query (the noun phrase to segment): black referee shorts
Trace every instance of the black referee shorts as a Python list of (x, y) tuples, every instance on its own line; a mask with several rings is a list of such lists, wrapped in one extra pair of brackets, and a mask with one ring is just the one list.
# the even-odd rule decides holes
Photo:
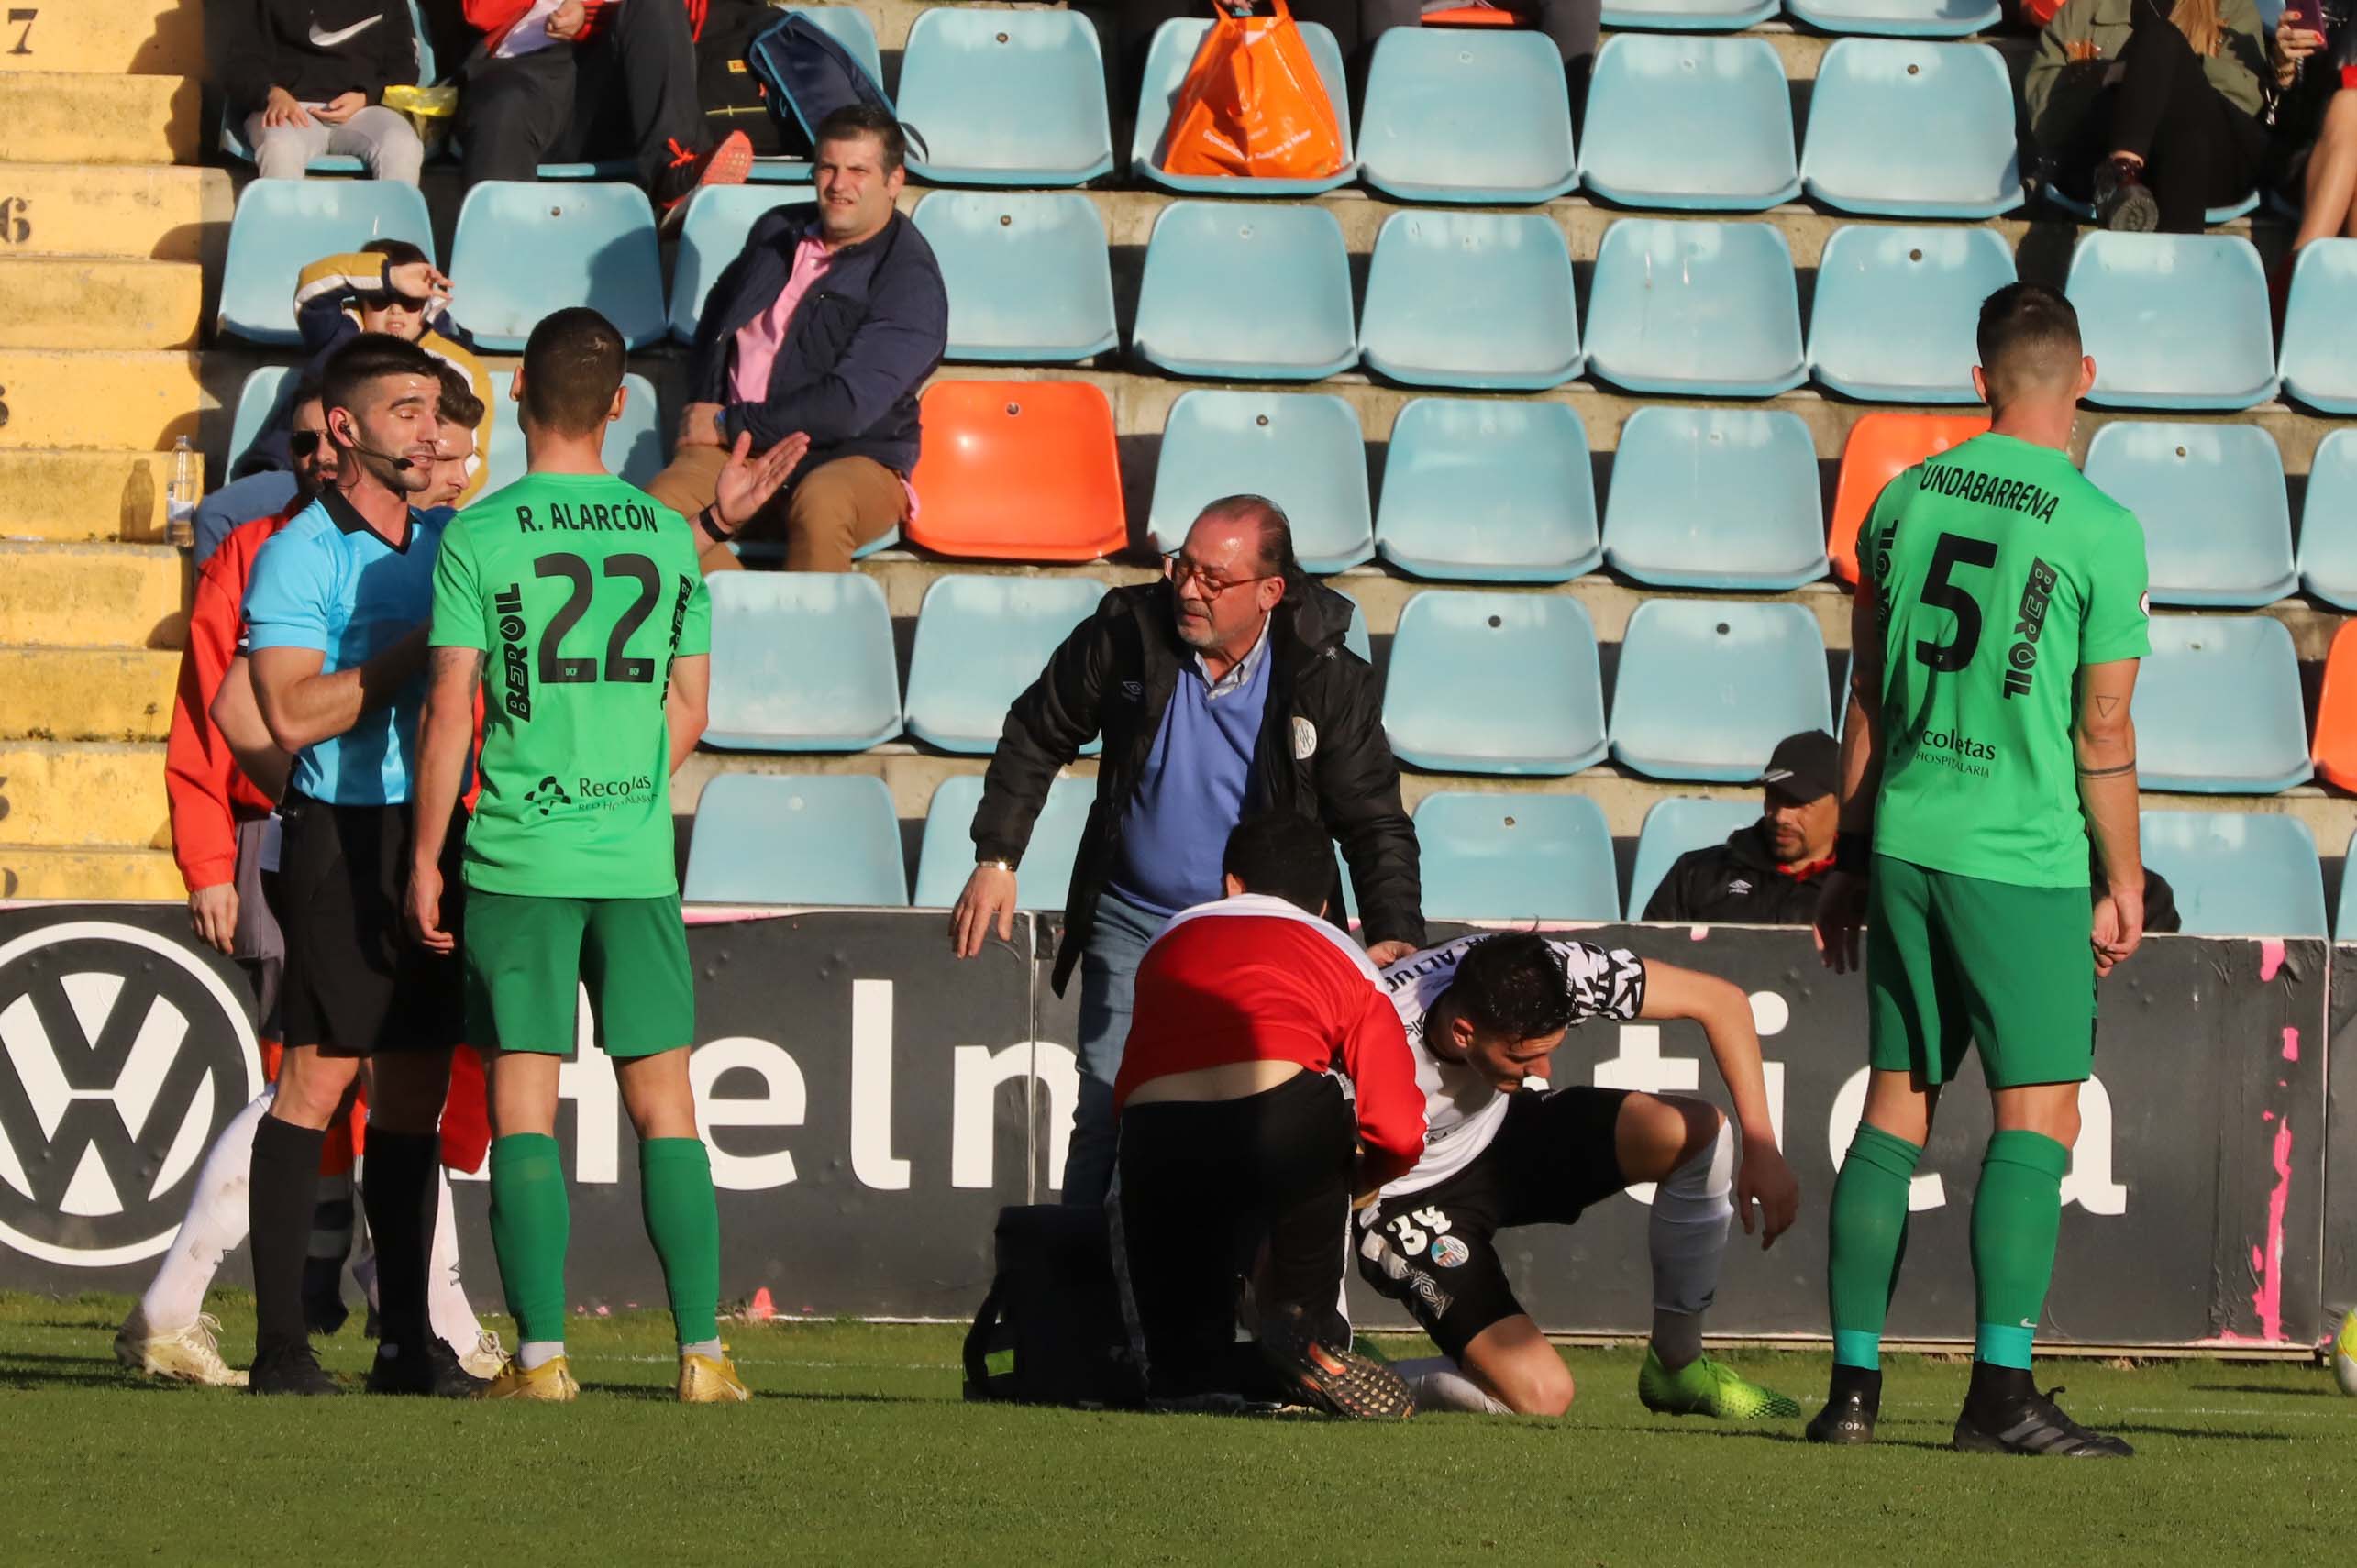
[[(281, 809), (280, 900), (286, 953), (280, 1005), (287, 1046), (315, 1045), (327, 1055), (359, 1056), (404, 1050), (448, 1048), (464, 1039), (464, 985), (459, 958), (431, 954), (407, 939), (402, 917), (411, 850), (409, 806), (339, 806), (291, 792)], [(459, 869), (466, 822), (462, 809), (455, 817), (442, 856), (444, 927), (459, 933), (464, 902)]]

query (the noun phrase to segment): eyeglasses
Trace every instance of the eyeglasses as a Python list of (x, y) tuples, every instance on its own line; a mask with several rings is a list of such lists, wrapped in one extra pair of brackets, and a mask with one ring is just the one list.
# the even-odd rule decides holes
[(1165, 574), (1175, 589), (1183, 587), (1191, 580), (1206, 598), (1215, 599), (1230, 590), (1266, 580), (1270, 574), (1235, 579), (1219, 579), (1200, 564), (1186, 560), (1181, 553), (1174, 552), (1162, 558)]
[(291, 433), (289, 439), (291, 452), (297, 458), (308, 458), (316, 450), (325, 439), (325, 433), (321, 431), (295, 431)]

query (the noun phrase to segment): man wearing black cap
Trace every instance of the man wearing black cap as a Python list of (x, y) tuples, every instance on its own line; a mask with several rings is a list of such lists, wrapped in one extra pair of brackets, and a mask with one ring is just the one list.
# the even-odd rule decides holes
[(1822, 876), (1831, 869), (1839, 813), (1839, 743), (1823, 731), (1790, 734), (1776, 746), (1762, 778), (1765, 806), (1761, 819), (1734, 832), (1723, 845), (1689, 851), (1676, 859), (1647, 902), (1643, 917), (1645, 921), (1806, 925), (1813, 922)]

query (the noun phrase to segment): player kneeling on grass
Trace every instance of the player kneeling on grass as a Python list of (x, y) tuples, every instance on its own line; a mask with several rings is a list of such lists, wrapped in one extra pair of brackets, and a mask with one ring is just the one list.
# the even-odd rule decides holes
[[(1758, 1042), (1744, 993), (1719, 978), (1583, 944), (1521, 933), (1466, 938), (1414, 955), (1381, 971), (1414, 1054), (1428, 1127), (1422, 1160), (1358, 1214), (1360, 1274), (1377, 1289), (1406, 1304), (1447, 1359), (1399, 1364), (1424, 1408), (1557, 1416), (1571, 1405), (1575, 1385), (1561, 1358), (1511, 1292), (1494, 1238), (1502, 1228), (1575, 1222), (1586, 1208), (1640, 1182), (1657, 1182), (1649, 1230), (1655, 1309), (1649, 1353), (1639, 1377), (1640, 1400), (1655, 1412), (1740, 1419), (1798, 1417), (1800, 1407), (1702, 1353), (1702, 1314), (1712, 1301), (1732, 1217), (1768, 1245), (1794, 1221), (1798, 1194), (1770, 1123)], [(1536, 1090), (1568, 1028), (1590, 1019), (1690, 1019), (1701, 1024), (1733, 1102), (1742, 1142), (1715, 1107), (1698, 1099), (1584, 1087)]]
[[(598, 1043), (614, 1059), (623, 1100), (638, 1135), (645, 1226), (663, 1267), (681, 1350), (678, 1397), (687, 1403), (749, 1398), (717, 1336), (719, 1225), (707, 1150), (699, 1138), (688, 1066), (695, 1004), (679, 897), (668, 778), (700, 737), (706, 718), (711, 613), (688, 524), (603, 467), (603, 435), (625, 407), (623, 338), (597, 312), (569, 308), (535, 327), (515, 381), (527, 455), (527, 477), (476, 503), (448, 526), (435, 580), (430, 686), (421, 728), (417, 826), (406, 914), (426, 946), (448, 953), (439, 832), (463, 783), (475, 695), (485, 689), (481, 795), (463, 852), (468, 1034), (488, 1056), (492, 1126), (490, 1226), (521, 1346), (485, 1397), (565, 1400), (578, 1393), (563, 1354), (568, 1201), (554, 1129), (561, 1060), (574, 1043), (577, 988), (587, 984)], [(743, 442), (719, 479), (724, 515), (742, 520), (769, 500), (802, 453), (796, 436), (749, 461)]]

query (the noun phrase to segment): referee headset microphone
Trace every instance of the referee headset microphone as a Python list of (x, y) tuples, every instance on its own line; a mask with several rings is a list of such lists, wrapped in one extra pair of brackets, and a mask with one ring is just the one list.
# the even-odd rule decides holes
[[(323, 371), (323, 398), (331, 437), (341, 447), (388, 464), (396, 474), (405, 475), (427, 465), (408, 455), (365, 444), (360, 423), (354, 412), (354, 396), (364, 384), (389, 375), (416, 375), (433, 383), (438, 398), (441, 379), (436, 360), (414, 344), (385, 333), (362, 333), (336, 352)], [(342, 414), (344, 424), (338, 428), (337, 414)]]

